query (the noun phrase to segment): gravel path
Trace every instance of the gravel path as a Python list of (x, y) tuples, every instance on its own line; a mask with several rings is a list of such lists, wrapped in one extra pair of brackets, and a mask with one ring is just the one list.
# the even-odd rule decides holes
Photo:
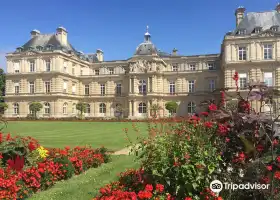
[(129, 155), (129, 154), (131, 151), (132, 147), (129, 147), (122, 149), (113, 153), (112, 155)]

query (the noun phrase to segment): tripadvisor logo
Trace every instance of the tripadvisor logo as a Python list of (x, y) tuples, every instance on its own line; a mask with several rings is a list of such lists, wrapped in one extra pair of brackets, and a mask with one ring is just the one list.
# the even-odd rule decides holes
[(222, 182), (218, 180), (215, 180), (210, 183), (210, 188), (213, 192), (217, 193), (221, 192), (223, 188), (227, 190), (233, 190), (233, 191), (238, 189), (241, 190), (258, 190), (263, 189), (261, 190), (266, 190), (268, 189), (270, 184), (265, 184), (251, 183), (241, 184), (227, 183), (222, 183)]

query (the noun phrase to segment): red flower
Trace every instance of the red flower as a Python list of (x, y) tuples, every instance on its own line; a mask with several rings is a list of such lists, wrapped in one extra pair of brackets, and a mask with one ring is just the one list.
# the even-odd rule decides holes
[(264, 150), (264, 146), (260, 144), (258, 145), (257, 145), (256, 149), (258, 149), (256, 150), (260, 152)]
[(207, 128), (212, 128), (213, 127), (213, 123), (208, 121), (204, 123), (204, 126)]
[(190, 197), (186, 197), (185, 200), (192, 200), (192, 198)]
[(30, 142), (28, 145), (29, 150), (32, 151), (36, 149), (36, 147), (33, 142)]
[(239, 78), (238, 73), (239, 72), (235, 72), (233, 79), (233, 80), (238, 81)]
[(2, 143), (3, 139), (3, 135), (0, 131), (0, 143)]
[(276, 179), (280, 180), (280, 171), (276, 171), (274, 175), (274, 176)]
[(276, 161), (280, 163), (280, 156), (277, 156), (276, 160), (278, 160)]
[(268, 171), (272, 171), (272, 165), (270, 165), (266, 166), (266, 167)]
[(18, 154), (14, 160), (9, 159), (7, 162), (9, 168), (17, 171), (21, 171), (23, 169), (24, 165), (24, 157), (20, 157)]
[(226, 139), (226, 142), (228, 142), (230, 141), (230, 139), (226, 137), (225, 141)]
[(187, 153), (186, 153), (184, 157), (187, 161), (190, 157)]
[(210, 114), (207, 112), (202, 112), (198, 114), (201, 116), (205, 116), (206, 117)]
[(218, 125), (218, 134), (223, 135), (221, 136), (225, 136), (228, 132), (228, 128), (227, 125), (219, 124)]
[(156, 190), (161, 193), (162, 192), (164, 191), (164, 186), (161, 184), (157, 184), (156, 186)]
[(66, 151), (69, 151), (70, 149), (69, 145), (68, 147), (67, 145), (65, 148)]
[(4, 158), (3, 157), (1, 152), (0, 155), (0, 159)]
[(151, 196), (153, 196), (151, 192), (147, 191), (139, 191), (138, 196), (140, 199), (149, 199), (153, 197)]
[(278, 143), (280, 142), (276, 139), (274, 139), (273, 142), (273, 146), (280, 144)]
[(214, 111), (217, 110), (217, 106), (214, 104), (210, 104), (208, 107), (210, 111)]
[(145, 188), (146, 191), (148, 191), (152, 192), (153, 190), (153, 186), (151, 184), (147, 184)]
[(6, 141), (7, 141), (11, 140), (11, 136), (9, 132), (6, 137)]

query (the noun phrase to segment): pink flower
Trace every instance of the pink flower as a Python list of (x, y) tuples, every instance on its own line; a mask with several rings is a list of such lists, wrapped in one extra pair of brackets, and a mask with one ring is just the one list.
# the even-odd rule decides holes
[(208, 107), (210, 111), (214, 111), (217, 110), (217, 106), (214, 104), (210, 104)]

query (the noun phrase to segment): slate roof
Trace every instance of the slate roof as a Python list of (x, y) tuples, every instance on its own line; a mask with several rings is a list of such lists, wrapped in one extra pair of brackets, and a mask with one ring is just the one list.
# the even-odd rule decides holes
[(88, 54), (81, 54), (83, 53), (77, 51), (68, 41), (67, 44), (68, 45), (62, 45), (58, 38), (57, 38), (56, 34), (40, 34), (36, 36), (35, 36), (32, 38), (26, 43), (21, 47), (21, 51), (27, 51), (31, 50), (40, 51), (44, 51), (61, 50), (66, 53), (73, 53), (81, 59), (90, 62), (98, 62), (98, 60), (96, 56), (96, 54), (92, 54), (86, 55)]
[(266, 12), (251, 12), (247, 13), (244, 18), (237, 27), (235, 31), (231, 34), (235, 35), (237, 34), (239, 30), (246, 30), (246, 34), (251, 34), (254, 30), (255, 28), (260, 27), (262, 28), (262, 32), (263, 31), (271, 29), (272, 26), (280, 26), (280, 13), (279, 13), (276, 11), (268, 11)]

